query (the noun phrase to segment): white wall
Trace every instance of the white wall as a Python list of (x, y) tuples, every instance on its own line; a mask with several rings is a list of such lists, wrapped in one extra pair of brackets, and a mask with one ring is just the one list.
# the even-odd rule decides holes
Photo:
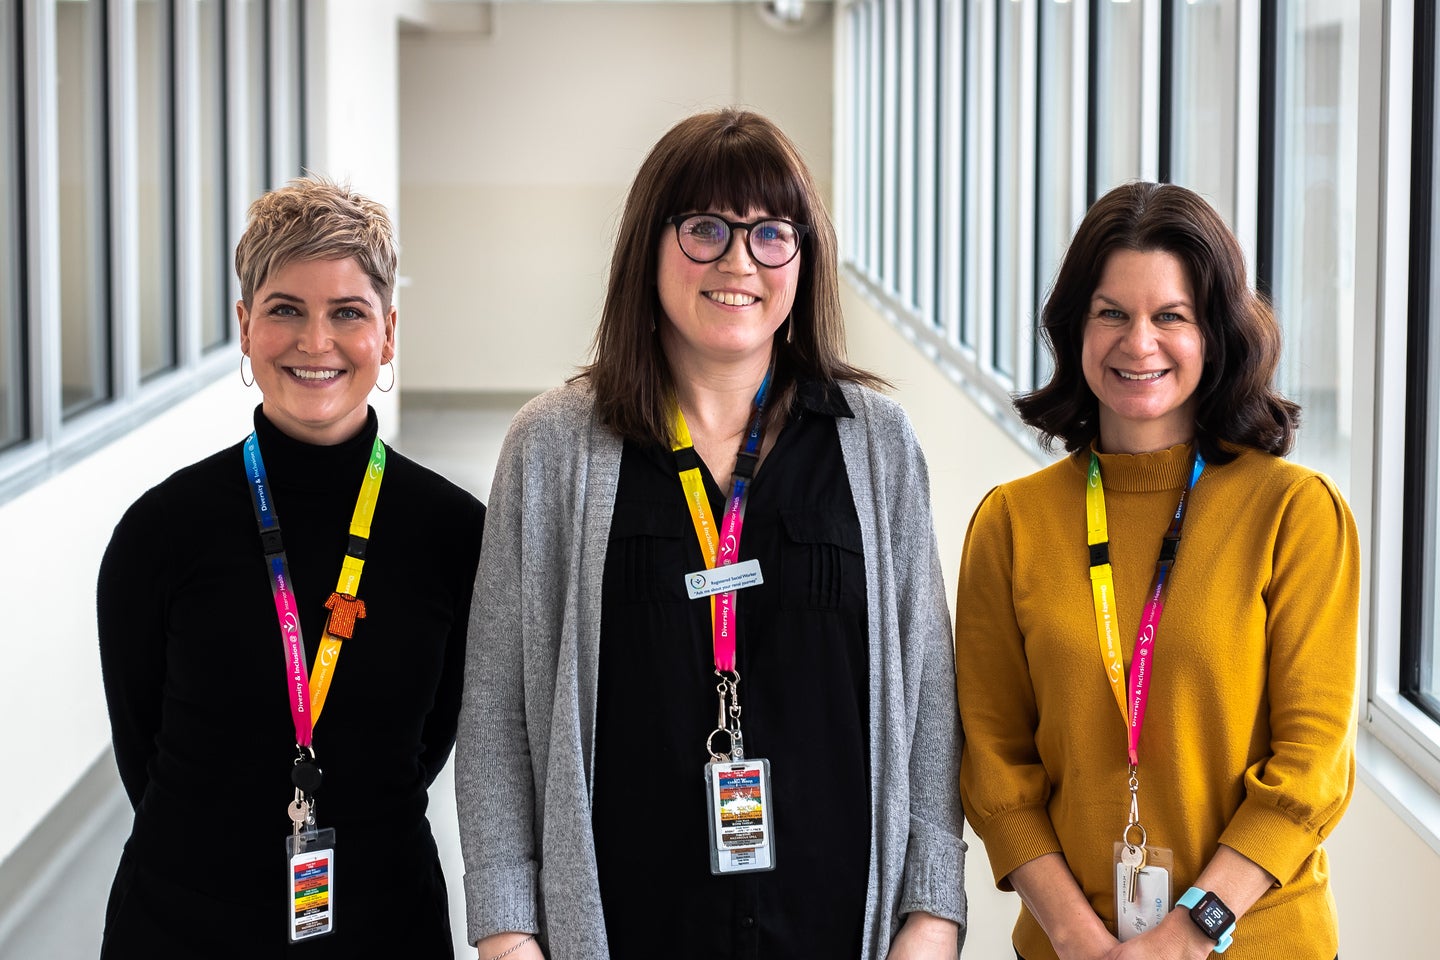
[(601, 307), (613, 235), (629, 184), (650, 146), (676, 121), (699, 110), (738, 103), (775, 119), (800, 145), (823, 189), (830, 179), (832, 42), (828, 21), (795, 33), (779, 33), (762, 23), (752, 4), (590, 3), (493, 5), (488, 24), (480, 29), (406, 34), (400, 44), (402, 205), (404, 212), (402, 270), (410, 279), (403, 315), (408, 389), (536, 392), (562, 382), (585, 360)]
[(245, 436), (253, 397), (240, 386), (238, 374), (227, 377), (51, 479), (0, 506), (0, 528), (9, 547), (0, 552), (0, 582), (5, 583), (4, 628), (0, 632), (0, 720), (0, 768), (6, 771), (7, 788), (0, 792), (0, 860), (7, 856), (109, 745), (110, 733), (101, 683), (95, 627), (95, 573), (116, 521), (135, 498), (179, 467)]

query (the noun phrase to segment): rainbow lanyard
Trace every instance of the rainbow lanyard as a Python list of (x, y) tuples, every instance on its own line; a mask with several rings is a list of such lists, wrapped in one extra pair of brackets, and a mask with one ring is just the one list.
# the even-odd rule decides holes
[(376, 437), (349, 528), (350, 538), (335, 592), (325, 603), (330, 612), (317, 654), (315, 674), (308, 674), (298, 611), (279, 523), (257, 437), (253, 432), (244, 442), (244, 459), (251, 496), (258, 524), (286, 658), (291, 709), (297, 747), (311, 749), (314, 725), (318, 723), (339, 657), (341, 640), (351, 637), (355, 619), (365, 617), (364, 603), (356, 598), (368, 540), (385, 467), (385, 447)]
[(1128, 710), (1123, 678), (1123, 662), (1114, 633), (1115, 596), (1112, 567), (1108, 556), (1108, 532), (1099, 459), (1092, 449), (1086, 495), (1091, 579), (1098, 639), (1104, 668), (1122, 718), (1128, 729), (1128, 755), (1133, 775), (1138, 763), (1138, 744), (1148, 698), (1152, 670), (1153, 648), (1161, 616), (1169, 572), (1175, 561), (1189, 495), (1206, 465), (1197, 449), (1193, 456), (1189, 482), (1183, 491), (1162, 544), (1147, 601), (1143, 609), (1132, 658)]
[[(715, 528), (709, 512), (708, 498), (699, 468), (700, 461), (683, 414), (677, 403), (673, 409), (674, 453), (679, 476), (707, 570), (731, 564), (737, 560), (745, 510), (763, 436), (763, 413), (774, 370), (773, 358), (753, 401), (753, 412), (748, 433), (738, 454), (732, 477), (731, 488), (717, 543)], [(736, 648), (734, 621), (735, 590), (711, 596), (711, 611), (715, 670), (731, 673), (735, 672)]]

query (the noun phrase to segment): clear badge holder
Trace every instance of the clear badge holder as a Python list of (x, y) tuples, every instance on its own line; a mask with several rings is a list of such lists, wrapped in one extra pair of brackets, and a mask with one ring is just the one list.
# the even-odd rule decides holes
[(334, 864), (335, 832), (333, 828), (319, 829), (301, 829), (285, 838), (287, 859), (288, 931), (290, 943), (311, 940), (331, 934), (335, 929), (334, 888)]
[(775, 856), (772, 820), (769, 761), (764, 759), (746, 759), (737, 761), (710, 762), (705, 765), (709, 822), (711, 872), (716, 875), (774, 870)]

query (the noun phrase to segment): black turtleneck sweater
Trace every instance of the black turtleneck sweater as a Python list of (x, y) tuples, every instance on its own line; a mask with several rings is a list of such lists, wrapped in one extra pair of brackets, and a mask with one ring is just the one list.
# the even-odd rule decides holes
[[(117, 526), (101, 566), (97, 593), (100, 653), (118, 768), (136, 815), (108, 908), (104, 957), (386, 957), (402, 942), (408, 957), (452, 956), (445, 887), (425, 813), (428, 787), (448, 758), (456, 732), (468, 617), (485, 510), (470, 494), (387, 447), (387, 459), (359, 591), (366, 613), (344, 645), (313, 743), (325, 780), (318, 794), (318, 826), (335, 828), (335, 934), (287, 947), (284, 866), (295, 735), (287, 697), (286, 662), (241, 452), (238, 444), (178, 472), (137, 500)], [(256, 409), (255, 426), (283, 533), (308, 661), (312, 665), (348, 540), (348, 526), (378, 426), (373, 410), (361, 434), (336, 446), (314, 446), (285, 436)]]

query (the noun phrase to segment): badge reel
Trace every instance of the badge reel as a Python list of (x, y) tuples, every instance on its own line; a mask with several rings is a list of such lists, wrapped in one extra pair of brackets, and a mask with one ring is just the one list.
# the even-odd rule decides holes
[[(707, 737), (706, 746), (711, 758), (705, 765), (705, 774), (710, 845), (711, 873), (717, 875), (774, 870), (775, 860), (769, 760), (745, 759), (739, 723), (739, 706), (735, 696), (738, 674), (731, 680), (722, 679), (717, 686), (720, 696), (719, 726)], [(729, 755), (716, 751), (717, 736), (729, 740)], [(728, 727), (726, 704), (727, 692), (731, 703)]]
[(290, 942), (312, 940), (333, 933), (335, 928), (334, 893), (334, 862), (335, 832), (333, 828), (317, 829), (315, 825), (315, 794), (322, 780), (321, 770), (314, 760), (312, 751), (307, 751), (295, 761), (291, 772), (296, 794), (286, 810), (293, 824), (292, 834), (286, 837), (288, 935)]

